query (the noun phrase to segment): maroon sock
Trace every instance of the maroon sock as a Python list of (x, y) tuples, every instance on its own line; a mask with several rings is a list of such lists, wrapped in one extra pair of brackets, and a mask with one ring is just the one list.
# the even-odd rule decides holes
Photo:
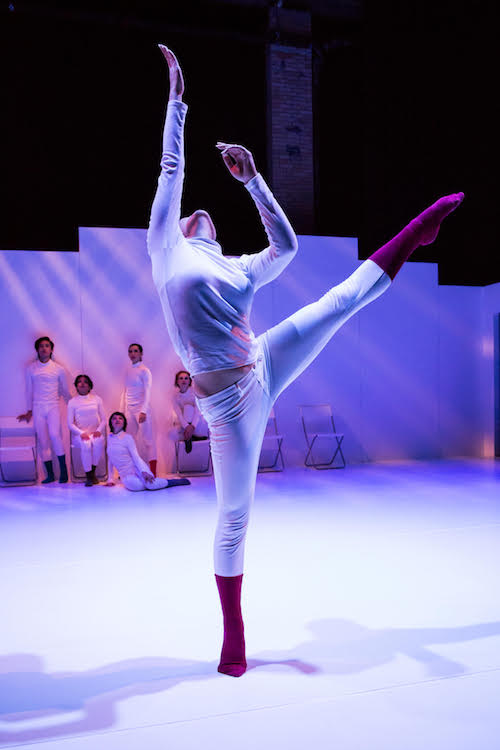
[(224, 639), (218, 671), (231, 676), (238, 677), (245, 673), (247, 665), (245, 655), (244, 627), (241, 609), (241, 589), (243, 575), (228, 577), (215, 575), (222, 608), (224, 625)]
[(157, 460), (155, 459), (149, 461), (149, 466), (152, 473), (155, 478), (157, 475)]
[(441, 222), (449, 214), (461, 203), (464, 197), (463, 192), (442, 197), (413, 220), (397, 235), (391, 240), (376, 251), (370, 258), (393, 279), (403, 264), (418, 246), (431, 244), (435, 239), (439, 231)]

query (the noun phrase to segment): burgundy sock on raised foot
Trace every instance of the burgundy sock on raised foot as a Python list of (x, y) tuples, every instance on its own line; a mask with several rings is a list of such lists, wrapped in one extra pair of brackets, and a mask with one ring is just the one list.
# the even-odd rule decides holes
[(445, 217), (458, 207), (465, 197), (463, 192), (442, 197), (409, 223), (402, 231), (391, 240), (376, 251), (370, 258), (373, 261), (393, 279), (404, 263), (419, 246), (431, 244), (436, 238), (440, 228), (441, 223)]
[(243, 575), (228, 577), (215, 575), (222, 608), (224, 624), (224, 639), (218, 671), (231, 676), (238, 677), (245, 673), (247, 666), (245, 655), (244, 627), (241, 609), (241, 589)]

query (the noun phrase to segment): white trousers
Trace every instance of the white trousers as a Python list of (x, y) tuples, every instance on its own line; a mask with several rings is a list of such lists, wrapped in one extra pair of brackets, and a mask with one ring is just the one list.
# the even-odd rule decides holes
[(140, 408), (136, 409), (127, 406), (125, 413), (127, 420), (127, 430), (134, 438), (138, 444), (138, 449), (141, 456), (144, 460), (148, 462), (156, 458), (156, 451), (153, 442), (152, 415), (150, 411), (147, 412), (147, 417), (145, 422), (139, 423)]
[(74, 445), (80, 449), (81, 460), (84, 471), (86, 472), (92, 470), (92, 465), (97, 466), (103, 454), (104, 446), (104, 439), (102, 436), (97, 438), (91, 437), (87, 440), (82, 440), (79, 435), (74, 437)]
[(168, 480), (164, 478), (154, 478), (152, 482), (146, 482), (142, 476), (134, 475), (129, 475), (120, 478), (123, 484), (129, 491), (158, 490), (168, 487)]
[(33, 406), (33, 413), (34, 427), (36, 435), (39, 452), (43, 461), (48, 461), (52, 459), (51, 445), (57, 457), (64, 454), (64, 448), (61, 433), (61, 423), (59, 403), (35, 403)]
[(236, 383), (209, 397), (198, 399), (198, 405), (210, 428), (211, 447), (218, 504), (218, 516), (214, 548), (215, 574), (223, 576), (235, 576), (243, 573), (244, 557), (244, 545), (250, 510), (253, 499), (261, 446), (271, 408), (279, 395), (318, 355), (333, 335), (352, 315), (378, 296), (390, 286), (391, 281), (384, 271), (371, 260), (367, 260), (345, 281), (333, 288), (317, 301), (303, 308), (259, 337), (259, 353), (256, 366)]

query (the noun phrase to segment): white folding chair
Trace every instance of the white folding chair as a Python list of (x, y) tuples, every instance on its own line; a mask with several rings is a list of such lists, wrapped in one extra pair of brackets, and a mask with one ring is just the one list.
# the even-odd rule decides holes
[[(80, 483), (86, 481), (86, 474), (82, 464), (80, 447), (74, 439), (75, 436), (71, 432), (70, 458), (71, 480), (74, 483)], [(106, 481), (108, 477), (107, 446), (107, 427), (103, 434), (105, 444), (103, 454), (96, 468), (96, 477), (101, 481)]]
[[(328, 403), (317, 405), (303, 405), (299, 406), (303, 429), (308, 450), (305, 459), (305, 466), (317, 469), (336, 469), (345, 468), (346, 464), (342, 449), (343, 434), (337, 433), (331, 407)], [(334, 443), (327, 453), (332, 456), (327, 460), (322, 457), (317, 457), (321, 446), (324, 452), (328, 443)], [(338, 455), (339, 462), (334, 464)], [(312, 451), (316, 448), (316, 457)]]
[(33, 423), (18, 422), (16, 416), (0, 417), (0, 486), (29, 485), (37, 484), (37, 465), (36, 438)]
[(284, 461), (282, 451), (283, 436), (278, 433), (277, 423), (274, 408), (272, 408), (267, 424), (259, 460), (258, 472), (264, 472), (283, 471), (284, 467)]

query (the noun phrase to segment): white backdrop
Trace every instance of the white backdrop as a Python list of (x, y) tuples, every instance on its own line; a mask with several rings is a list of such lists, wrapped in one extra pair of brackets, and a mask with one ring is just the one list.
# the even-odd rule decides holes
[[(286, 464), (301, 465), (305, 452), (298, 412), (299, 403), (332, 403), (339, 431), (345, 432), (344, 448), (348, 462), (462, 455), (493, 455), (493, 362), (487, 351), (493, 340), (492, 316), (500, 309), (500, 287), (438, 287), (436, 264), (409, 263), (402, 270), (391, 289), (346, 324), (312, 366), (279, 398), (276, 407), (279, 430), (283, 433)], [(171, 412), (170, 403), (174, 373), (182, 366), (172, 349), (164, 323), (159, 299), (153, 285), (143, 229), (81, 228), (79, 253), (64, 252), (4, 251), (0, 253), (2, 348), (0, 415), (13, 415), (25, 410), (23, 369), (34, 353), (33, 342), (39, 335), (48, 334), (56, 342), (55, 357), (73, 376), (84, 371), (93, 378), (96, 393), (102, 396), (108, 413), (118, 408), (129, 343), (135, 340), (144, 346), (144, 360), (153, 372), (153, 400), (161, 470), (171, 469), (172, 447), (166, 436)], [(277, 281), (257, 292), (252, 323), (258, 334), (344, 279), (358, 264), (356, 239), (301, 236), (298, 256)]]

